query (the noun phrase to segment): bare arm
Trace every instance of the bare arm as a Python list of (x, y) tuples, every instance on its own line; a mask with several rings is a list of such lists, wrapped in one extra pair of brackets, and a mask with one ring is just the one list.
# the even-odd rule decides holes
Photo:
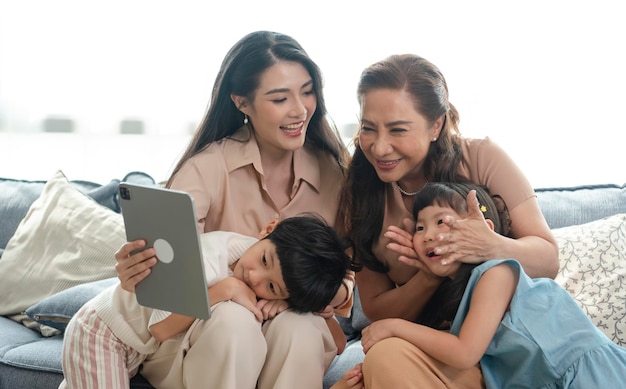
[(375, 272), (364, 267), (357, 275), (356, 281), (359, 289), (359, 293), (364, 313), (369, 320), (373, 321), (388, 318), (400, 318), (411, 321), (415, 320), (425, 305), (430, 299), (441, 282), (441, 278), (432, 276), (424, 271), (417, 272), (408, 282), (401, 286), (397, 286), (383, 273)]
[[(245, 307), (251, 311), (260, 323), (263, 319), (263, 314), (260, 309), (256, 307), (257, 299), (253, 291), (243, 282), (233, 277), (227, 277), (208, 288), (209, 298), (212, 305), (225, 301), (231, 300)], [(155, 338), (161, 342), (166, 340), (180, 333), (187, 331), (196, 318), (173, 313), (165, 319), (151, 326), (150, 331)]]
[(165, 319), (153, 325), (149, 328), (153, 336), (160, 342), (162, 342), (180, 333), (186, 332), (195, 320), (195, 318), (174, 313), (172, 313)]
[(374, 322), (363, 330), (362, 345), (365, 353), (377, 342), (388, 337), (399, 337), (413, 344), (431, 356), (450, 366), (460, 369), (466, 369), (475, 365), (479, 362), (490, 343), (510, 303), (517, 284), (517, 274), (509, 265), (498, 265), (485, 272), (475, 287), (472, 297), (469, 311), (458, 336), (400, 319), (390, 319)]

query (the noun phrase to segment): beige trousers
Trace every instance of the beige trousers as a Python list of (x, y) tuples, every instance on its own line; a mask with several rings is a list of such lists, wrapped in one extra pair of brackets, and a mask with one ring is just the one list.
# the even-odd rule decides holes
[[(426, 354), (412, 344), (400, 338), (387, 338), (374, 345), (367, 353), (362, 366), (364, 385), (366, 389), (416, 389), (420, 388), (439, 389), (481, 389), (485, 387), (479, 365), (466, 370), (459, 370), (446, 365)], [(340, 380), (331, 389), (343, 389), (348, 388), (344, 381)]]
[(210, 320), (196, 320), (185, 335), (162, 343), (159, 349), (145, 361), (141, 373), (152, 385), (159, 389), (201, 388), (240, 389), (291, 389), (296, 388), (309, 389), (322, 389), (323, 376), (336, 354), (336, 347), (331, 334), (323, 318), (312, 314), (297, 314), (287, 310), (261, 326), (249, 310), (234, 302), (223, 302), (214, 306)]

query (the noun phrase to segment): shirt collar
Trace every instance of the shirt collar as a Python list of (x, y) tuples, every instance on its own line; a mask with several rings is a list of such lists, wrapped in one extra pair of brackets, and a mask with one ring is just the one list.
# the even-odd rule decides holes
[[(254, 133), (250, 132), (246, 126), (242, 126), (224, 143), (224, 157), (229, 173), (246, 165), (253, 165), (254, 169), (261, 175), (263, 174), (258, 144)], [(295, 184), (302, 180), (306, 182), (318, 191), (320, 186), (321, 177), (320, 176), (320, 162), (317, 157), (315, 152), (305, 145), (294, 152), (294, 162)]]

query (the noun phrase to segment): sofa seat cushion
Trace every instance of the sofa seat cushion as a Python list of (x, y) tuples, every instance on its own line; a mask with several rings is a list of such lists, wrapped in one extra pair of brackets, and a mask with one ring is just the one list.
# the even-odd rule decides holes
[(39, 370), (62, 373), (60, 353), (62, 345), (62, 336), (44, 337), (38, 332), (30, 329), (21, 324), (4, 317), (0, 317), (0, 362), (12, 366), (35, 370)]

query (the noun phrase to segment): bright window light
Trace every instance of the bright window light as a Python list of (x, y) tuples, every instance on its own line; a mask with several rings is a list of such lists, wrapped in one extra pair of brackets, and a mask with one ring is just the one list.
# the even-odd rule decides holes
[(207, 106), (212, 84), (225, 53), (235, 42), (249, 32), (261, 29), (280, 31), (296, 38), (321, 68), (324, 76), (326, 102), (333, 119), (348, 140), (355, 128), (359, 111), (354, 91), (362, 68), (391, 54), (411, 52), (429, 59), (443, 71), (450, 89), (450, 99), (460, 112), (462, 134), (472, 137), (489, 136), (506, 149), (536, 187), (626, 182), (623, 171), (624, 125), (621, 117), (626, 106), (626, 60), (623, 47), (626, 30), (621, 2), (600, 0), (592, 2), (558, 0), (513, 2), (494, 1), (450, 1), (408, 2), (399, 0), (347, 2), (321, 0), (313, 2), (239, 0), (235, 2), (122, 0), (96, 1), (65, 0), (3, 1), (0, 7), (0, 177), (46, 180), (59, 168), (71, 179), (82, 179), (105, 183), (135, 170), (146, 171), (158, 180), (166, 179)]

